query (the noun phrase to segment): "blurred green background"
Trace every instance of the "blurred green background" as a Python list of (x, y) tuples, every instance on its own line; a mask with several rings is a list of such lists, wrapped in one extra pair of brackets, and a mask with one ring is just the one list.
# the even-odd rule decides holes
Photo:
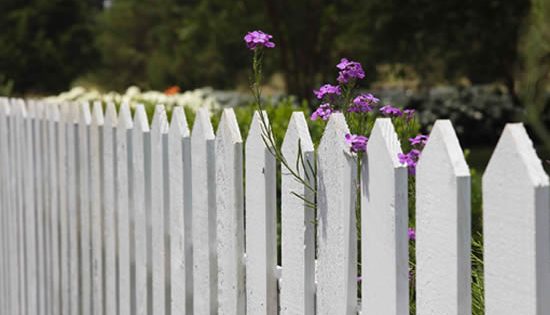
[(107, 91), (122, 91), (131, 86), (162, 91), (171, 86), (179, 86), (182, 91), (208, 86), (218, 89), (247, 93), (251, 53), (246, 48), (242, 38), (247, 31), (260, 29), (272, 34), (278, 46), (265, 57), (268, 82), (264, 88), (266, 95), (294, 95), (297, 105), (305, 101), (313, 108), (311, 91), (321, 83), (335, 81), (335, 65), (343, 56), (362, 62), (367, 72), (367, 78), (362, 84), (363, 88), (379, 92), (383, 99), (418, 110), (423, 124), (428, 128), (435, 118), (451, 118), (464, 143), (469, 146), (493, 146), (505, 122), (524, 120), (537, 143), (550, 149), (550, 98), (548, 94), (550, 59), (550, 0), (384, 0), (354, 1), (301, 0), (44, 0), (0, 0), (0, 95), (23, 96), (42, 96), (56, 94), (76, 85)]

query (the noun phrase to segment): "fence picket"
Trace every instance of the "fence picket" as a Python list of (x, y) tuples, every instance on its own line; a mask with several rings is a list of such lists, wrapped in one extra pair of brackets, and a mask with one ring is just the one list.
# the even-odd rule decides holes
[(166, 282), (166, 268), (165, 264), (167, 247), (165, 241), (165, 222), (166, 210), (168, 203), (166, 199), (167, 195), (164, 190), (165, 184), (165, 164), (166, 164), (164, 151), (166, 147), (165, 143), (167, 139), (168, 125), (165, 109), (163, 105), (156, 105), (151, 128), (151, 188), (152, 208), (150, 209), (152, 232), (152, 267), (153, 313), (161, 315), (166, 314), (167, 301)]
[(184, 151), (189, 151), (190, 135), (184, 111), (182, 107), (174, 107), (168, 137), (168, 156), (169, 182), (168, 192), (169, 194), (169, 211), (168, 216), (170, 239), (170, 271), (171, 295), (170, 299), (171, 307), (171, 314), (186, 314), (187, 310), (186, 302), (186, 281), (188, 278), (186, 267), (188, 264), (186, 260), (185, 252), (188, 241), (186, 233), (186, 227), (185, 206), (186, 198), (191, 196), (185, 196), (185, 190), (191, 188), (185, 184), (183, 179), (190, 176), (190, 170), (188, 161), (184, 161)]
[(243, 191), (243, 165), (242, 156), (243, 144), (238, 125), (233, 109), (224, 109), (218, 128), (216, 138), (216, 190), (217, 229), (218, 275), (218, 313), (225, 314), (245, 314), (245, 297), (244, 278), (245, 274), (244, 263), (244, 224)]
[[(277, 280), (276, 276), (277, 266), (276, 178), (276, 160), (266, 145), (263, 138), (267, 131), (263, 129), (262, 118), (259, 112), (255, 112), (252, 121), (246, 142), (245, 152), (246, 160), (245, 170), (246, 198), (246, 274), (247, 314), (277, 314)], [(267, 113), (263, 112), (263, 120), (269, 125)]]
[(349, 131), (343, 115), (339, 113), (332, 115), (322, 137), (318, 152), (318, 210), (317, 242), (318, 246), (317, 285), (317, 314), (355, 314), (357, 302), (357, 262), (355, 208), (357, 179), (356, 174), (356, 163), (354, 158), (350, 153), (349, 147), (345, 142), (345, 136)]
[(23, 281), (25, 272), (24, 265), (21, 261), (21, 246), (20, 242), (21, 238), (19, 221), (20, 223), (19, 192), (19, 182), (20, 178), (18, 165), (21, 161), (19, 157), (19, 146), (20, 142), (18, 136), (18, 122), (20, 114), (20, 106), (14, 99), (10, 103), (10, 114), (8, 119), (9, 127), (9, 137), (10, 151), (11, 155), (9, 159), (10, 179), (11, 218), (12, 240), (12, 259), (11, 263), (12, 267), (12, 274), (13, 310), (17, 315), (24, 312), (25, 295), (23, 293), (25, 289)]
[(215, 138), (208, 111), (203, 108), (197, 111), (191, 137), (191, 149), (193, 153), (191, 158), (192, 166), (192, 224), (193, 260), (193, 309), (193, 314), (209, 314), (217, 312), (217, 261), (216, 238), (216, 215), (215, 158)]
[(37, 255), (42, 258), (37, 260), (39, 273), (38, 290), (38, 310), (39, 314), (50, 315), (51, 289), (47, 286), (52, 283), (50, 269), (51, 260), (50, 237), (50, 195), (48, 190), (49, 172), (49, 158), (47, 148), (48, 143), (47, 132), (48, 108), (44, 102), (40, 101), (35, 105), (41, 107), (41, 113), (38, 117), (38, 128), (39, 132), (38, 145), (38, 154), (41, 159), (35, 158), (36, 166), (41, 168), (41, 179), (37, 184), (42, 186), (39, 191), (38, 186), (35, 190), (39, 193), (42, 203), (41, 211), (37, 206)]
[(91, 207), (91, 215), (90, 219), (91, 225), (91, 253), (92, 287), (92, 310), (94, 315), (102, 315), (104, 310), (103, 297), (103, 239), (102, 235), (103, 231), (102, 213), (103, 209), (102, 204), (102, 194), (101, 190), (102, 184), (102, 138), (104, 119), (102, 105), (100, 102), (94, 102), (92, 110), (90, 132), (90, 177), (91, 181), (90, 185)]
[(142, 315), (150, 314), (150, 306), (148, 294), (148, 251), (147, 247), (148, 233), (146, 206), (150, 201), (147, 195), (150, 185), (145, 174), (150, 173), (146, 167), (146, 155), (149, 155), (149, 125), (143, 105), (138, 105), (134, 115), (134, 126), (132, 138), (133, 145), (132, 156), (133, 173), (135, 186), (133, 190), (134, 206), (133, 221), (134, 219), (133, 248), (135, 269), (135, 315)]
[(449, 120), (437, 120), (433, 128), (429, 140), (424, 149), (417, 167), (416, 187), (416, 264), (417, 314), (471, 314), (470, 263), (470, 173), (454, 130)]
[(131, 139), (133, 124), (129, 106), (127, 103), (122, 103), (119, 112), (118, 122), (116, 130), (116, 167), (117, 171), (116, 182), (117, 199), (116, 220), (117, 224), (118, 272), (118, 315), (131, 315), (131, 299), (130, 244), (130, 213), (129, 198), (131, 190), (129, 179), (132, 176), (130, 166), (131, 166), (132, 146)]
[(3, 271), (2, 287), (3, 303), (2, 312), (8, 314), (12, 313), (12, 274), (10, 262), (13, 254), (10, 249), (12, 240), (11, 231), (11, 212), (9, 184), (10, 180), (9, 162), (10, 152), (8, 137), (9, 128), (8, 123), (9, 107), (7, 99), (2, 99), (0, 102), (0, 145), (3, 149), (3, 154), (1, 154), (0, 165), (1, 172), (0, 179), (2, 186), (1, 192), (2, 196), (1, 204), (3, 216), (2, 234), (3, 242), (3, 251), (4, 255), (2, 255)]
[(550, 255), (548, 246), (550, 239), (549, 221), (550, 217), (550, 187), (548, 177), (522, 124), (507, 124), (495, 149), (483, 177), (483, 202), (484, 210), (483, 217), (485, 276), (485, 310), (488, 315), (505, 315), (510, 314), (541, 315), (550, 313), (550, 301), (547, 296), (550, 291), (550, 272), (549, 267)]
[(81, 311), (83, 315), (91, 315), (91, 296), (92, 292), (91, 287), (91, 236), (90, 213), (90, 178), (89, 134), (91, 119), (91, 114), (88, 102), (80, 104), (78, 128), (78, 158), (79, 196), (80, 224), (79, 228), (80, 238), (80, 273), (81, 289)]
[(59, 184), (58, 191), (59, 195), (60, 237), (60, 254), (61, 298), (61, 314), (66, 315), (70, 314), (70, 279), (69, 256), (69, 238), (68, 205), (67, 187), (68, 181), (68, 167), (67, 136), (69, 117), (68, 111), (70, 110), (69, 104), (63, 104), (60, 108), (60, 122), (58, 126), (59, 130), (57, 135), (59, 147), (59, 170), (58, 175)]
[[(313, 144), (309, 132), (306, 121), (302, 112), (294, 112), (291, 117), (282, 146), (282, 154), (290, 166), (296, 166), (292, 170), (305, 179), (306, 183), (301, 183), (295, 179), (288, 169), (282, 166), (281, 173), (282, 180), (281, 187), (281, 226), (282, 280), (280, 298), (281, 314), (287, 315), (294, 314), (314, 315), (315, 275), (315, 209), (292, 193), (297, 194), (310, 202), (314, 202), (314, 191), (306, 186), (313, 188), (315, 184), (314, 171), (315, 167)], [(303, 163), (299, 161), (300, 154)]]
[(116, 165), (116, 128), (118, 121), (116, 109), (114, 103), (107, 103), (104, 123), (103, 128), (103, 203), (104, 207), (103, 212), (103, 218), (104, 274), (104, 291), (105, 315), (113, 315), (117, 314), (117, 278), (116, 267), (117, 263), (116, 256), (116, 212), (116, 201), (115, 180), (117, 172)]
[[(26, 278), (26, 313), (34, 315), (38, 313), (39, 271), (39, 262), (42, 258), (37, 255), (38, 248), (37, 243), (38, 222), (37, 215), (43, 205), (39, 191), (41, 192), (41, 187), (35, 191), (35, 185), (40, 186), (40, 174), (35, 163), (34, 155), (39, 152), (39, 132), (38, 127), (42, 109), (37, 107), (35, 103), (28, 102), (24, 108), (20, 117), (22, 126), (20, 142), (22, 175), (20, 182), (22, 185), (22, 224), (24, 232), (23, 238), (24, 250), (23, 262), (26, 266), (25, 276)], [(38, 179), (38, 183), (34, 178)]]
[(398, 154), (402, 152), (400, 144), (391, 121), (388, 117), (376, 120), (368, 143), (367, 154), (363, 161), (361, 187), (361, 215), (362, 291), (362, 314), (408, 314), (409, 305), (408, 274), (408, 237), (407, 233), (408, 219), (408, 203), (407, 168), (398, 162)]

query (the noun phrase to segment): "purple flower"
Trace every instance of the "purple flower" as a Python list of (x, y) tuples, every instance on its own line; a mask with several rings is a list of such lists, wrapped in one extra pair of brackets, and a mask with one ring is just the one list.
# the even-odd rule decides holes
[(405, 109), (403, 112), (406, 117), (407, 121), (411, 121), (414, 117), (415, 113), (415, 110), (413, 109)]
[(379, 99), (373, 96), (373, 95), (369, 93), (367, 94), (362, 94), (354, 98), (353, 103), (348, 110), (348, 112), (368, 112), (372, 111), (372, 106), (378, 103)]
[(416, 149), (412, 149), (408, 154), (399, 153), (398, 156), (400, 163), (407, 165), (409, 174), (411, 175), (415, 175), (416, 171), (416, 165), (418, 161), (420, 155), (420, 151)]
[(413, 138), (409, 138), (409, 141), (411, 145), (416, 146), (418, 146), (417, 145), (422, 147), (426, 144), (428, 140), (428, 137), (429, 136), (420, 134)]
[(345, 137), (346, 143), (348, 143), (351, 147), (351, 151), (354, 152), (365, 152), (368, 140), (368, 138), (364, 136), (360, 135), (350, 134), (346, 134)]
[(339, 95), (341, 94), (341, 90), (339, 86), (329, 85), (331, 84), (325, 84), (318, 89), (320, 90), (315, 90), (314, 93), (318, 99), (322, 99), (325, 95), (330, 94), (328, 95), (333, 94)]
[(248, 32), (244, 37), (245, 43), (246, 41), (247, 46), (250, 50), (254, 50), (258, 47), (275, 48), (275, 44), (269, 40), (273, 39), (272, 38), (272, 35), (270, 35), (261, 31), (257, 30), (257, 31)]
[(380, 112), (385, 116), (394, 117), (398, 117), (402, 116), (403, 113), (402, 112), (399, 108), (393, 107), (392, 105), (388, 104), (380, 108)]
[(312, 114), (310, 118), (312, 120), (316, 120), (320, 118), (325, 121), (329, 119), (330, 116), (334, 111), (331, 107), (329, 103), (324, 103), (319, 106)]
[(408, 237), (410, 241), (415, 241), (416, 239), (416, 233), (414, 228), (410, 227), (408, 229)]
[(339, 70), (339, 75), (337, 79), (338, 82), (344, 84), (348, 83), (351, 79), (363, 79), (365, 76), (365, 74), (360, 63), (343, 58), (337, 66)]

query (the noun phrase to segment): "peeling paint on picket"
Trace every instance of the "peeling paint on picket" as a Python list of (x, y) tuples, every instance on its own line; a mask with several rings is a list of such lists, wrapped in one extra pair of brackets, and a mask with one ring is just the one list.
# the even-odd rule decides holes
[(550, 301), (547, 296), (550, 291), (550, 250), (549, 246), (550, 236), (550, 186), (548, 176), (545, 172), (525, 129), (522, 124), (507, 124), (492, 156), (483, 177), (484, 234), (485, 286), (486, 315), (507, 314), (541, 315), (550, 313)]
[(218, 314), (245, 314), (244, 263), (244, 219), (243, 196), (243, 167), (242, 154), (243, 144), (235, 114), (232, 109), (224, 109), (218, 128), (215, 143), (216, 169), (216, 200), (217, 222), (216, 226), (218, 265), (217, 271), (218, 275)]
[(471, 309), (470, 216), (470, 173), (454, 130), (449, 120), (437, 120), (434, 126), (427, 144), (423, 150), (417, 167), (416, 184), (416, 268), (417, 314), (471, 314)]
[(343, 114), (339, 113), (331, 115), (320, 143), (317, 156), (318, 162), (318, 182), (317, 237), (317, 268), (316, 273), (317, 283), (316, 314), (355, 314), (357, 302), (357, 257), (356, 240), (357, 236), (356, 227), (356, 189), (358, 182), (356, 174), (356, 161), (350, 153), (349, 147), (345, 142), (345, 134), (349, 133)]
[(104, 301), (105, 315), (116, 315), (118, 306), (117, 302), (116, 245), (116, 198), (115, 182), (116, 176), (116, 128), (118, 121), (115, 105), (112, 103), (107, 103), (103, 131), (103, 203), (104, 207), (103, 211), (104, 272)]
[(193, 299), (193, 314), (208, 314), (215, 313), (218, 308), (217, 295), (217, 265), (216, 232), (216, 197), (215, 174), (215, 138), (208, 111), (204, 109), (199, 109), (196, 114), (191, 136), (191, 149), (193, 153), (191, 157), (192, 173), (192, 219), (193, 265), (193, 296), (198, 298)]
[(90, 179), (91, 212), (90, 216), (91, 228), (91, 243), (92, 293), (92, 305), (93, 315), (102, 315), (104, 307), (103, 286), (103, 228), (102, 215), (103, 211), (102, 176), (103, 161), (102, 157), (103, 149), (103, 130), (104, 118), (102, 106), (101, 102), (95, 102), (92, 109), (90, 133)]
[(376, 121), (367, 145), (367, 154), (363, 161), (361, 187), (361, 209), (362, 269), (361, 273), (362, 299), (362, 315), (386, 314), (390, 315), (407, 314), (409, 307), (409, 296), (408, 237), (407, 233), (408, 217), (408, 203), (407, 168), (399, 162), (398, 155), (401, 151), (401, 147), (390, 118), (383, 118)]
[(166, 210), (168, 205), (164, 188), (166, 172), (165, 165), (166, 161), (164, 155), (165, 141), (168, 131), (168, 122), (164, 106), (156, 105), (151, 128), (151, 136), (150, 140), (151, 148), (151, 167), (150, 171), (151, 185), (151, 207), (150, 211), (152, 231), (151, 239), (152, 249), (152, 306), (153, 314), (166, 314), (167, 299), (165, 269), (167, 247), (165, 241), (165, 223)]
[(315, 209), (306, 203), (301, 197), (310, 202), (314, 201), (314, 193), (312, 189), (315, 184), (314, 172), (315, 166), (313, 145), (303, 113), (295, 111), (291, 116), (289, 124), (282, 146), (282, 153), (292, 170), (304, 178), (307, 183), (301, 183), (297, 181), (285, 166), (281, 166), (281, 229), (282, 277), (280, 295), (281, 314), (299, 314), (314, 315), (315, 275)]
[[(276, 275), (277, 263), (276, 178), (276, 161), (267, 144), (264, 137), (268, 135), (269, 123), (266, 112), (255, 112), (252, 121), (246, 142), (245, 152), (246, 160), (245, 173), (246, 191), (245, 196), (246, 216), (246, 314), (277, 314), (277, 279)], [(263, 127), (262, 120), (267, 126), (267, 130)]]
[(132, 139), (133, 144), (132, 157), (132, 163), (134, 184), (133, 195), (134, 200), (133, 227), (132, 244), (134, 256), (134, 277), (135, 281), (134, 292), (134, 311), (136, 315), (145, 315), (150, 313), (150, 299), (148, 296), (148, 241), (147, 211), (150, 201), (147, 192), (149, 189), (148, 176), (149, 170), (146, 166), (147, 155), (150, 153), (149, 140), (150, 131), (146, 114), (143, 105), (138, 105), (135, 111), (133, 126), (134, 124)]

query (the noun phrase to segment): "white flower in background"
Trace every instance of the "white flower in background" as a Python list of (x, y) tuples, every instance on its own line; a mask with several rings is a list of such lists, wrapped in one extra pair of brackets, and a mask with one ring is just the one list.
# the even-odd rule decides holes
[(149, 105), (162, 104), (168, 107), (179, 106), (187, 107), (195, 111), (203, 107), (213, 111), (222, 107), (213, 94), (214, 90), (211, 88), (202, 88), (183, 92), (169, 93), (169, 94), (158, 91), (141, 91), (137, 86), (131, 86), (122, 94), (115, 92), (100, 93), (97, 89), (86, 89), (82, 87), (74, 87), (69, 91), (63, 92), (56, 96), (44, 97), (44, 101), (53, 103), (72, 102), (92, 102), (96, 101), (120, 103), (127, 102), (132, 108), (139, 104), (145, 104)]

